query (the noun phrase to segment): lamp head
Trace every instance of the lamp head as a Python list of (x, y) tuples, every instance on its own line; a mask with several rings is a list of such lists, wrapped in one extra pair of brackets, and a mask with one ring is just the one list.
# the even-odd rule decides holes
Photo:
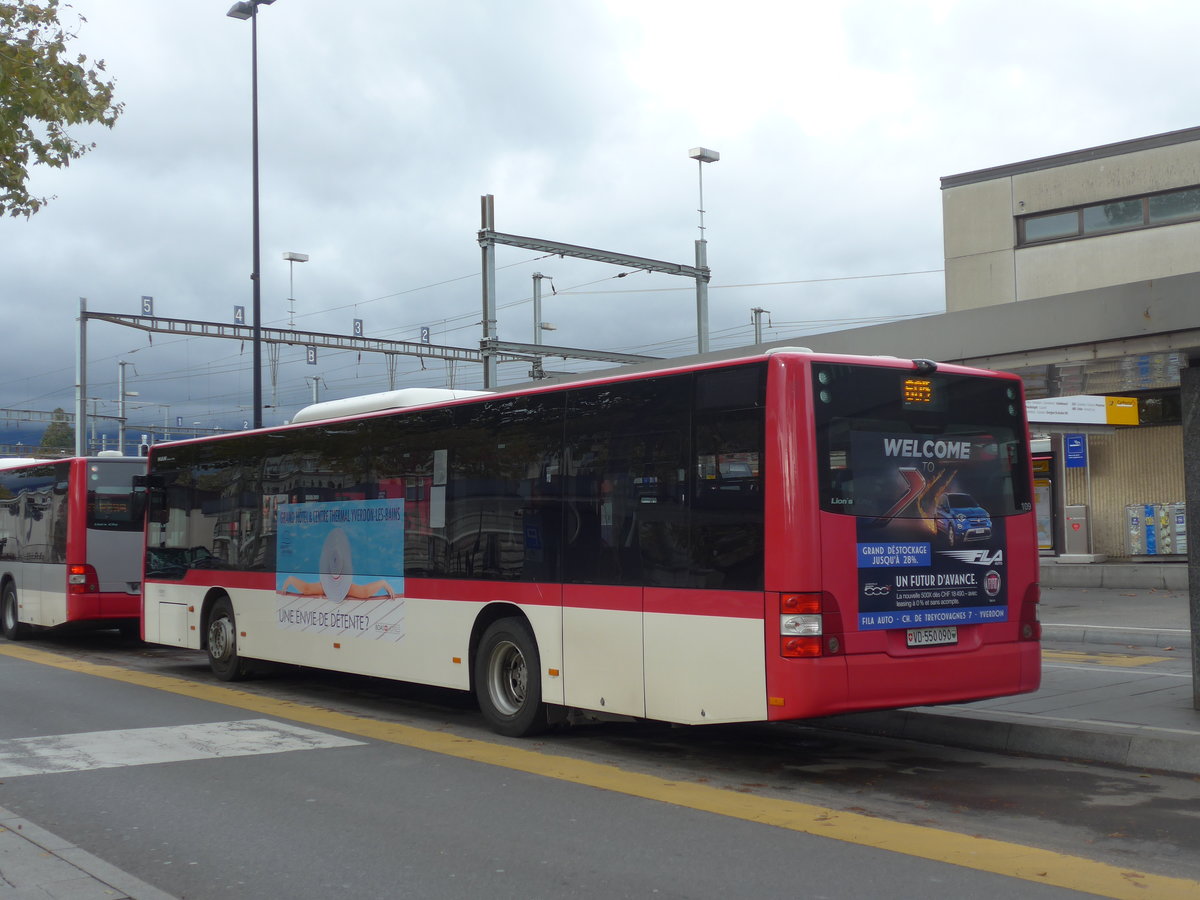
[(255, 13), (255, 8), (259, 5), (268, 5), (276, 1), (274, 0), (240, 0), (228, 11), (227, 16), (241, 20), (251, 19)]

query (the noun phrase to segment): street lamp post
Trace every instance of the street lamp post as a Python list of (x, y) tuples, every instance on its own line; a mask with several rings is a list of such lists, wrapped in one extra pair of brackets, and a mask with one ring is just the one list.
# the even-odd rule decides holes
[(542, 312), (541, 303), (542, 296), (541, 291), (541, 281), (549, 278), (553, 290), (553, 278), (536, 271), (533, 276), (534, 331), (533, 344), (538, 345), (542, 344), (541, 331), (546, 330), (556, 330), (555, 326), (547, 322), (543, 322), (541, 316)]
[(271, 4), (275, 0), (243, 0), (234, 4), (227, 13), (229, 17), (251, 21), (252, 41), (252, 210), (252, 278), (253, 382), (253, 428), (262, 428), (261, 332), (260, 241), (259, 206), (258, 137), (257, 43), (257, 6)]
[(695, 252), (696, 268), (704, 274), (696, 277), (697, 317), (697, 341), (699, 354), (709, 351), (708, 304), (708, 284), (707, 243), (705, 238), (703, 188), (703, 172), (704, 164), (720, 160), (720, 154), (716, 151), (701, 147), (689, 149), (689, 157), (697, 160), (699, 179), (699, 225), (700, 237), (695, 243)]
[(309, 259), (309, 255), (304, 253), (289, 251), (282, 254), (282, 259), (289, 262), (289, 328), (294, 329), (294, 264), (297, 262), (307, 262)]

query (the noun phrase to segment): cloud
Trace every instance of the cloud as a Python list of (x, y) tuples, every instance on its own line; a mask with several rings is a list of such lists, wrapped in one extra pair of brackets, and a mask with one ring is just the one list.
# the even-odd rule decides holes
[[(498, 230), (691, 264), (698, 232), (698, 167), (686, 151), (704, 145), (722, 153), (703, 173), (711, 288), (710, 323), (715, 348), (750, 342), (752, 308), (769, 309), (772, 339), (943, 308), (940, 176), (1195, 125), (1191, 42), (1200, 12), (1185, 3), (1153, 2), (1134, 12), (1068, 0), (796, 4), (767, 0), (736, 5), (699, 0), (417, 4), (364, 0), (330, 9), (316, 0), (287, 0), (261, 8), (259, 26), (262, 319), (284, 326), (293, 292), (298, 328), (344, 332), (360, 317), (369, 335), (411, 340), (428, 325), (436, 342), (475, 347), (481, 333), (479, 196), (495, 195)], [(0, 220), (1, 303), (10, 336), (1, 407), (71, 406), (78, 297), (95, 310), (135, 313), (142, 294), (154, 295), (160, 316), (225, 321), (251, 301), (249, 23), (228, 19), (222, 3), (145, 0), (74, 0), (85, 17), (77, 49), (105, 60), (127, 110), (113, 131), (96, 131), (97, 149), (64, 171), (36, 171), (34, 187), (59, 197), (32, 220)], [(553, 343), (677, 356), (695, 349), (695, 287), (684, 279), (640, 273), (504, 247), (497, 252), (501, 338), (532, 338), (532, 273), (554, 276), (542, 316), (557, 325)], [(238, 342), (154, 336), (105, 324), (89, 330), (89, 382), (102, 410), (115, 407), (117, 360), (135, 361), (130, 380), (148, 421), (241, 422), (250, 399), (249, 349)], [(279, 351), (276, 418), (309, 401), (315, 376), (322, 399), (387, 388), (387, 367), (381, 358), (321, 351), (318, 366), (306, 366), (301, 347)], [(397, 367), (404, 384), (445, 384), (448, 366), (407, 357)], [(310, 253), (289, 288), (288, 250)], [(478, 369), (460, 364), (454, 374), (461, 387), (478, 381)], [(509, 366), (501, 377), (523, 381), (524, 366)]]

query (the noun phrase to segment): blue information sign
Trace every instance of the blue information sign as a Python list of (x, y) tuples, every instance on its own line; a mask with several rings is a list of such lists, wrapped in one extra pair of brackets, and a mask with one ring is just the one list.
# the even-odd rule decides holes
[(1087, 468), (1087, 447), (1086, 436), (1082, 434), (1064, 434), (1065, 466), (1069, 468)]

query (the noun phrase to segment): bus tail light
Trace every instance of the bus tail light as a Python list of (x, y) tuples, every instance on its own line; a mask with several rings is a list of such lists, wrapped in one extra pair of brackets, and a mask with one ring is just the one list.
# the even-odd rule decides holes
[(89, 565), (68, 565), (67, 591), (71, 594), (94, 593), (99, 592), (98, 576), (93, 566)]
[(1019, 623), (1019, 640), (1026, 641), (1037, 641), (1041, 639), (1041, 626), (1038, 615), (1038, 604), (1040, 600), (1040, 587), (1039, 583), (1033, 583), (1028, 588), (1022, 602)]
[(824, 631), (820, 594), (809, 594), (789, 593), (780, 595), (780, 653), (787, 658), (821, 657)]

